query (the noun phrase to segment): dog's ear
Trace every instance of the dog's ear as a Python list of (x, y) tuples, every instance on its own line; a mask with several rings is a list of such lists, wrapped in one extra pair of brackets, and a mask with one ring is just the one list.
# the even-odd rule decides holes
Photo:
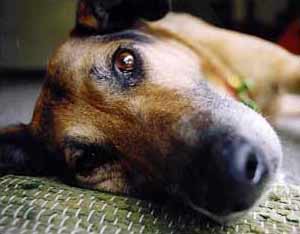
[(0, 175), (12, 174), (25, 175), (36, 175), (45, 174), (46, 165), (47, 163), (45, 159), (45, 153), (42, 145), (34, 139), (30, 133), (28, 126), (24, 125), (19, 125), (10, 127), (0, 130)]
[(167, 14), (170, 9), (170, 0), (108, 0), (79, 0), (78, 4), (77, 15), (77, 20), (76, 25), (75, 32), (94, 34), (103, 34), (112, 32), (116, 32), (122, 30), (131, 28), (134, 25), (141, 19), (149, 20), (151, 21), (158, 20), (162, 18)]

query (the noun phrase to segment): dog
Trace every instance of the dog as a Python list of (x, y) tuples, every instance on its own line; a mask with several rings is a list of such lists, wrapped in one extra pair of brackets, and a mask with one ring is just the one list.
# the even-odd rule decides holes
[(282, 157), (281, 143), (278, 136), (264, 116), (276, 115), (276, 100), (281, 90), (296, 91), (300, 86), (300, 59), (274, 44), (251, 36), (218, 28), (187, 14), (169, 13), (169, 2), (164, 0), (147, 1), (121, 0), (108, 1), (80, 0), (78, 4), (76, 25), (70, 36), (54, 53), (49, 62), (45, 81), (36, 105), (31, 123), (27, 125), (21, 124), (0, 130), (0, 174), (9, 174), (41, 176), (58, 176), (68, 183), (85, 188), (140, 197), (173, 197), (217, 222), (228, 222), (246, 213), (265, 193), (276, 176)]

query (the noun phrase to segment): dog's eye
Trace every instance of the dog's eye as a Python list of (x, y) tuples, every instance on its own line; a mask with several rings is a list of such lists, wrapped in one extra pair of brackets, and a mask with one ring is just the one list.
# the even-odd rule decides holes
[(127, 50), (122, 50), (118, 52), (117, 53), (114, 59), (114, 65), (117, 70), (123, 73), (132, 73), (135, 69), (136, 63), (134, 54), (131, 51)]
[(143, 66), (143, 63), (141, 53), (137, 49), (127, 46), (127, 48), (122, 47), (117, 49), (112, 58), (111, 66), (112, 72), (112, 77), (116, 78), (115, 79), (111, 79), (112, 84), (116, 84), (123, 89), (128, 89), (128, 88), (137, 86), (139, 82), (140, 82), (144, 79), (141, 78), (145, 75), (144, 74), (142, 70)]

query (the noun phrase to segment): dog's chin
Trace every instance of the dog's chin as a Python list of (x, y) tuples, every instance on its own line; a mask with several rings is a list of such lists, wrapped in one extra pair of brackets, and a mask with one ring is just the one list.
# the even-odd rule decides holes
[(235, 212), (224, 215), (219, 215), (212, 212), (206, 209), (199, 207), (189, 200), (186, 202), (189, 207), (196, 211), (220, 225), (227, 225), (235, 222), (246, 215), (249, 211), (250, 209), (239, 212)]
[(95, 168), (88, 173), (82, 174), (77, 174), (76, 179), (77, 183), (82, 187), (101, 191), (114, 193), (119, 194), (127, 194), (128, 188), (127, 182), (125, 179), (124, 173), (122, 171), (121, 162), (115, 162), (113, 163), (108, 163), (101, 166)]

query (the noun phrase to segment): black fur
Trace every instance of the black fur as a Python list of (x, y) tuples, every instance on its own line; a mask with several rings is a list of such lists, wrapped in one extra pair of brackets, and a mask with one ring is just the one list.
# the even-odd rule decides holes
[(0, 135), (0, 175), (12, 174), (25, 175), (50, 175), (57, 174), (62, 163), (56, 161), (55, 157), (50, 157), (42, 143), (37, 141), (30, 133), (30, 131), (26, 125), (17, 125), (19, 126), (10, 127), (4, 130)]
[(108, 143), (92, 143), (88, 140), (84, 138), (80, 137), (66, 137), (64, 141), (64, 150), (68, 150), (70, 155), (70, 159), (69, 164), (70, 172), (74, 174), (78, 173), (80, 174), (89, 173), (95, 168), (102, 166), (106, 164), (113, 163), (117, 161), (120, 161), (122, 157), (120, 152), (112, 144)]
[[(97, 33), (105, 34), (108, 33), (115, 32), (130, 28), (140, 19), (150, 20), (151, 21), (158, 20), (164, 17), (169, 11), (171, 7), (170, 0), (84, 0), (91, 10), (94, 16), (100, 24), (98, 30), (97, 28)], [(84, 30), (84, 26), (83, 28), (82, 25), (77, 25), (77, 28)]]

